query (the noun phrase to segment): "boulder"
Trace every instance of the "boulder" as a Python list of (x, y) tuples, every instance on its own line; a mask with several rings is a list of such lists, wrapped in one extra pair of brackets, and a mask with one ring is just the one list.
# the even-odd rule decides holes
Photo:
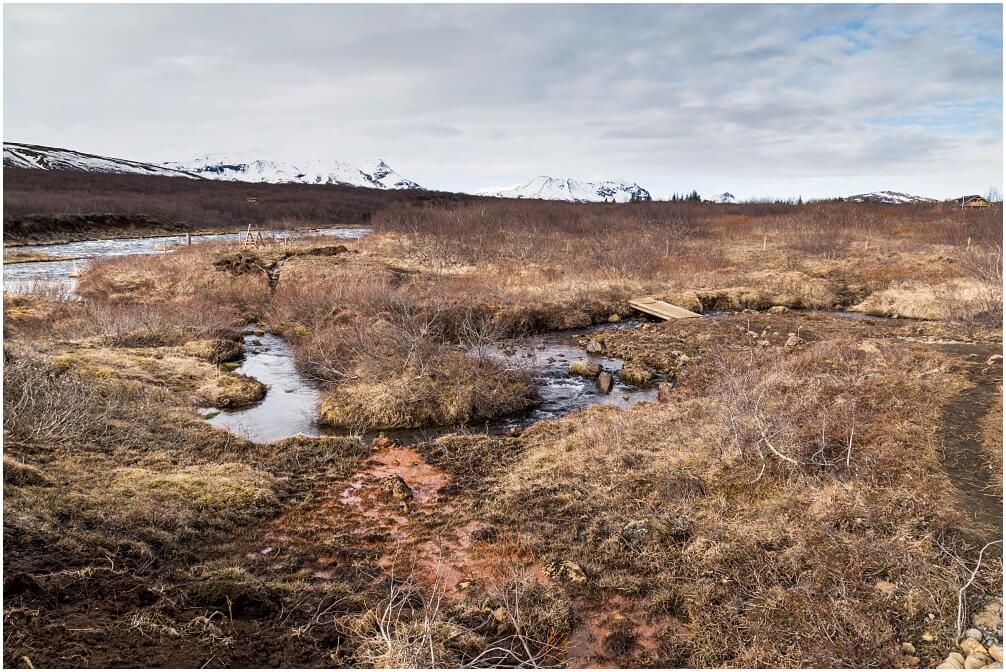
[(991, 356), (986, 360), (986, 364), (990, 365), (997, 364), (997, 363), (1001, 364), (1003, 360), (1003, 356), (998, 354)]
[(605, 348), (604, 342), (595, 338), (591, 338), (588, 342), (585, 347), (586, 352), (592, 354), (598, 354), (603, 352)]
[(992, 659), (999, 663), (1003, 663), (1003, 650), (1001, 644), (993, 644), (988, 647), (988, 652)]
[(612, 374), (606, 371), (602, 371), (597, 378), (597, 386), (606, 394), (610, 393), (614, 384), (614, 380)]
[(916, 648), (913, 643), (909, 642), (904, 642), (901, 646), (901, 652), (906, 655), (911, 656), (915, 655), (916, 651)]
[(575, 360), (569, 364), (569, 372), (574, 375), (578, 375), (589, 378), (595, 378), (601, 373), (602, 369), (600, 364), (586, 360)]
[(777, 305), (770, 308), (768, 312), (772, 314), (779, 314), (789, 312), (790, 309), (788, 307), (781, 305)]
[(609, 315), (607, 319), (609, 323), (616, 323), (620, 321), (621, 321), (621, 317), (618, 313), (614, 313), (610, 315)]

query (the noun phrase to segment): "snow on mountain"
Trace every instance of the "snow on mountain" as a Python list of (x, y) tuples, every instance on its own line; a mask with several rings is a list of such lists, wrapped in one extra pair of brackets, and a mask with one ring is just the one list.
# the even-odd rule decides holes
[(730, 192), (725, 192), (713, 196), (711, 200), (716, 203), (732, 204), (738, 202), (737, 198)]
[(905, 193), (886, 190), (850, 196), (845, 199), (847, 201), (861, 203), (866, 202), (877, 203), (900, 204), (906, 204), (929, 203), (936, 202), (936, 199), (907, 194)]
[(372, 160), (358, 165), (332, 159), (314, 159), (295, 163), (242, 156), (212, 154), (189, 161), (163, 163), (165, 167), (184, 171), (210, 179), (234, 181), (280, 183), (337, 184), (386, 189), (404, 189), (421, 188), (419, 184), (400, 175), (381, 159)]
[(182, 176), (195, 179), (195, 176), (169, 167), (89, 154), (66, 149), (10, 142), (3, 142), (3, 167), (49, 170), (67, 170), (104, 173), (123, 173), (170, 176)]
[(575, 202), (600, 202), (611, 201), (624, 203), (634, 200), (650, 201), (651, 197), (650, 193), (638, 184), (621, 181), (584, 182), (572, 179), (565, 179), (539, 176), (526, 183), (507, 189), (486, 189), (478, 191), (476, 194), (497, 197), (570, 201)]

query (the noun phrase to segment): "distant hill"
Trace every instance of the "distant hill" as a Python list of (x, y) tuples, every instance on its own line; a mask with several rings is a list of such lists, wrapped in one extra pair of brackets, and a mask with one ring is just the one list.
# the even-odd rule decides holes
[(620, 180), (609, 180), (598, 182), (589, 182), (566, 178), (555, 178), (547, 176), (539, 176), (526, 183), (507, 189), (488, 189), (477, 192), (478, 195), (507, 198), (554, 200), (577, 202), (602, 202), (611, 201), (625, 203), (633, 200), (642, 201), (652, 201), (651, 193), (636, 183), (630, 183)]
[(382, 158), (357, 164), (331, 159), (313, 159), (294, 162), (279, 161), (248, 155), (241, 156), (214, 154), (187, 161), (163, 163), (164, 167), (194, 174), (207, 179), (280, 184), (285, 183), (344, 185), (384, 189), (421, 189), (420, 185), (396, 172)]
[(850, 196), (845, 199), (847, 202), (870, 203), (905, 204), (936, 203), (937, 199), (908, 194), (907, 193), (891, 191), (878, 191)]
[(169, 167), (85, 153), (61, 148), (10, 142), (3, 142), (3, 167), (8, 168), (18, 168), (48, 170), (65, 170), (100, 173), (157, 175), (196, 178), (192, 174)]

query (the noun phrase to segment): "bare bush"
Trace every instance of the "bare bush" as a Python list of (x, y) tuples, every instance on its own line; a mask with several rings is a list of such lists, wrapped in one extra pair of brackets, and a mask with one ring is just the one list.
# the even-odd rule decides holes
[(53, 446), (74, 444), (85, 439), (91, 440), (103, 437), (110, 429), (110, 419), (115, 415), (115, 407), (121, 400), (114, 395), (110, 395), (95, 381), (67, 371), (55, 371), (42, 356), (26, 348), (4, 347), (4, 439), (16, 443)]

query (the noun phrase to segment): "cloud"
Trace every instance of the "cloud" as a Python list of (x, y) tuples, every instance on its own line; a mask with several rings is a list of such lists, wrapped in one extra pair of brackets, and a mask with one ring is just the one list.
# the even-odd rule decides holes
[(1002, 184), (1002, 7), (997, 5), (509, 5), (9, 5), (4, 12), (4, 137), (144, 160), (165, 160), (258, 147), (266, 154), (358, 158), (381, 156), (402, 173), (437, 189), (475, 189), (486, 184), (519, 183), (543, 173), (564, 176), (618, 175), (641, 182), (657, 195), (686, 190), (759, 194), (799, 177), (808, 185), (841, 193), (899, 186), (939, 196)]

